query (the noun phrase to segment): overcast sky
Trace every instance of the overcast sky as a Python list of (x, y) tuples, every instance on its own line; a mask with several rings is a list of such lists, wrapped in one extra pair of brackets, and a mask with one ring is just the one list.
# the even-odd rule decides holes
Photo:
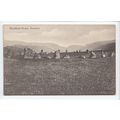
[(55, 43), (62, 46), (77, 45), (85, 45), (94, 42), (98, 41), (102, 41), (115, 40), (115, 34), (116, 30), (115, 29), (115, 25), (82, 25), (78, 24), (80, 25), (5, 25), (4, 28), (4, 40), (11, 41), (17, 41), (32, 42), (49, 43)]

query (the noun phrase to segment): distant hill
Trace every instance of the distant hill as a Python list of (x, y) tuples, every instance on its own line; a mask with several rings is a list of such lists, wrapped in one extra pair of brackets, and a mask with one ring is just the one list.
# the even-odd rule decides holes
[(102, 49), (105, 50), (115, 50), (115, 40), (110, 40), (112, 41), (107, 41), (97, 42), (89, 44), (85, 45), (87, 46), (76, 45), (72, 45), (67, 47), (63, 47), (59, 45), (52, 43), (34, 43), (20, 42), (16, 42), (4, 41), (4, 49), (8, 49), (7, 50), (9, 49), (13, 51), (20, 51), (24, 49), (22, 48), (30, 48), (36, 51), (36, 52), (40, 52), (42, 48), (45, 52), (51, 52), (55, 51), (59, 49), (62, 52), (66, 51), (67, 49), (69, 53), (70, 52), (78, 50), (87, 50), (85, 49), (94, 50)]
[(8, 46), (12, 46), (20, 48), (29, 48), (34, 49), (36, 52), (40, 52), (42, 48), (45, 52), (57, 51), (56, 50), (60, 49), (61, 51), (65, 51), (66, 49), (66, 48), (53, 43), (35, 43), (21, 42), (17, 41), (13, 42), (14, 41), (10, 42), (12, 41), (4, 41), (4, 47)]
[(106, 50), (115, 50), (115, 40), (110, 40), (112, 41), (107, 41), (97, 42), (90, 44), (86, 45), (84, 48), (84, 49), (95, 50), (99, 49)]
[(72, 46), (68, 46), (66, 49), (71, 52), (71, 51), (82, 50), (84, 49), (84, 47), (80, 45), (70, 45)]
[(19, 56), (22, 51), (23, 53), (23, 49), (18, 47), (12, 46), (8, 46), (4, 47), (4, 56), (8, 56), (9, 55), (13, 57)]

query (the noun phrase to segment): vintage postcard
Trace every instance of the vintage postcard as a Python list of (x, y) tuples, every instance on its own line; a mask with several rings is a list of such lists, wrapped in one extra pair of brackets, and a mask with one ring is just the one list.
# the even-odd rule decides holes
[(16, 23), (8, 24), (3, 24), (2, 29), (3, 27), (3, 67), (4, 67), (3, 93), (5, 96), (10, 95), (116, 95), (116, 36), (117, 32), (116, 29), (117, 25), (114, 23), (105, 23), (101, 24), (97, 23), (90, 23), (84, 24), (80, 23), (74, 24), (75, 23), (58, 23), (54, 24), (55, 23), (35, 24), (28, 23), (24, 24), (14, 24)]

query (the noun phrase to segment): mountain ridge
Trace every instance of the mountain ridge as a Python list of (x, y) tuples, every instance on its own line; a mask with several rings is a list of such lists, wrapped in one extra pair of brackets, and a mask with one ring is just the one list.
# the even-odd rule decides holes
[(111, 40), (109, 41), (102, 41), (102, 42), (100, 41), (88, 44), (84, 45), (86, 46), (78, 45), (71, 45), (67, 47), (64, 47), (54, 43), (30, 43), (18, 41), (16, 42), (8, 41), (4, 41), (4, 47), (11, 46), (13, 46), (17, 48), (17, 47), (20, 48), (25, 48), (27, 47), (33, 49), (38, 52), (42, 49), (47, 52), (51, 52), (52, 50), (52, 52), (58, 50), (58, 49), (62, 52), (66, 51), (67, 49), (69, 52), (79, 50), (84, 50), (89, 49), (89, 50), (104, 49), (115, 49), (115, 40)]

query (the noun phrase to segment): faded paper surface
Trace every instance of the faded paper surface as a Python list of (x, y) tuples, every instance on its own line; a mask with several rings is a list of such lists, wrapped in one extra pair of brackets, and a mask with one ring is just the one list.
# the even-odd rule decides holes
[(4, 41), (4, 95), (115, 95), (115, 88), (116, 90), (115, 81), (115, 54), (116, 26), (113, 24), (100, 24), (96, 25), (92, 24), (88, 24), (84, 25), (80, 24), (68, 24), (64, 25), (60, 24), (41, 24), (37, 25), (27, 24), (21, 25), (18, 24), (14, 25), (3, 25), (4, 35), (3, 33)]

